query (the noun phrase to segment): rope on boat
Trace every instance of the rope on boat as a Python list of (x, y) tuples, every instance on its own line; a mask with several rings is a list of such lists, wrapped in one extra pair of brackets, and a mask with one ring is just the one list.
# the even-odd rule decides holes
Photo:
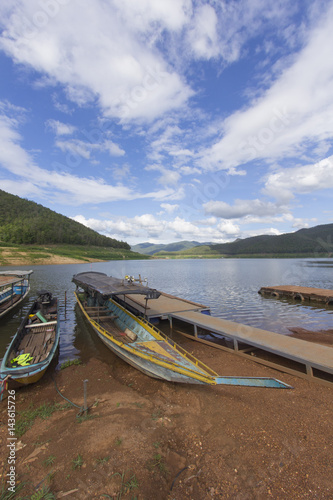
[(2, 401), (4, 392), (8, 389), (8, 379), (11, 377), (8, 375), (3, 379), (1, 379), (0, 384), (1, 389), (0, 396), (0, 402)]
[(86, 408), (84, 406), (80, 406), (74, 403), (62, 394), (61, 393), (58, 388), (55, 380), (53, 376), (53, 375), (51, 376), (55, 386), (56, 390), (60, 396), (68, 402), (73, 406), (79, 409), (80, 411), (77, 413), (76, 418), (79, 418), (83, 413), (88, 411), (89, 409), (93, 407), (95, 403)]

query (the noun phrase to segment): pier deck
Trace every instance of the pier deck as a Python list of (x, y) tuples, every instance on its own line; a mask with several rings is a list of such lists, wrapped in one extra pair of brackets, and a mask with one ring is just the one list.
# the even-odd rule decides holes
[(282, 298), (284, 297), (289, 298), (296, 300), (306, 301), (321, 302), (327, 305), (333, 305), (333, 290), (308, 287), (295, 286), (289, 285), (282, 286), (277, 286), (261, 287), (258, 293), (262, 295), (267, 297)]
[(333, 348), (268, 331), (210, 316), (208, 307), (198, 303), (182, 299), (175, 296), (161, 292), (159, 299), (149, 300), (145, 309), (146, 302), (144, 297), (139, 295), (125, 295), (119, 297), (127, 308), (136, 314), (144, 315), (150, 321), (168, 319), (172, 329), (181, 334), (196, 341), (243, 356), (251, 360), (300, 377), (323, 383), (333, 387)]
[(300, 377), (320, 382), (333, 387), (333, 348), (302, 340), (276, 333), (218, 318), (192, 311), (170, 315), (170, 324), (172, 329), (187, 337), (223, 350), (229, 351), (257, 362)]

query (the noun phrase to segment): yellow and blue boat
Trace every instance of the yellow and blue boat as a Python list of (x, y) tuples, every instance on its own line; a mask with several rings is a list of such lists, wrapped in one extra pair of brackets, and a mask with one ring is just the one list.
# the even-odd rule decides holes
[(124, 281), (96, 272), (79, 273), (73, 277), (73, 282), (77, 285), (75, 295), (80, 309), (93, 329), (104, 344), (119, 357), (132, 366), (149, 376), (158, 379), (173, 382), (197, 384), (216, 385), (220, 384), (258, 387), (291, 388), (286, 384), (273, 378), (251, 377), (222, 377), (169, 338), (143, 318), (134, 315), (118, 303), (115, 299), (125, 294), (146, 294), (147, 299), (157, 298), (159, 294), (157, 291), (141, 285), (128, 284)]
[(51, 293), (47, 291), (42, 291), (32, 305), (28, 313), (21, 323), (6, 352), (2, 360), (0, 370), (0, 379), (3, 390), (5, 385), (13, 388), (34, 383), (41, 379), (54, 357), (58, 347), (60, 334), (58, 316), (58, 302), (57, 298), (53, 298)]

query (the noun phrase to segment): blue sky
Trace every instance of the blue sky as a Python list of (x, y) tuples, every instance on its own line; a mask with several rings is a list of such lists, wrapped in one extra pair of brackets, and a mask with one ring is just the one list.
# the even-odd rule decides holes
[(207, 242), (224, 242), (259, 234), (279, 234), (333, 221), (332, 193), (333, 183), (333, 1), (245, 0), (230, 1), (158, 0), (18, 0), (3, 0), (0, 5), (0, 188), (10, 193), (35, 201), (109, 236), (134, 244), (146, 241), (162, 243), (184, 240)]

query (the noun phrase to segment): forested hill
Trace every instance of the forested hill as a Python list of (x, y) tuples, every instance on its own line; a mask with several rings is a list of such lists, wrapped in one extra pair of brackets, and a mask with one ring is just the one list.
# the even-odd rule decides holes
[(0, 190), (0, 241), (7, 243), (27, 245), (34, 244), (61, 244), (82, 245), (130, 249), (130, 245), (124, 242), (104, 236), (69, 218), (59, 214), (34, 202), (23, 199)]
[(264, 255), (283, 255), (305, 254), (313, 256), (333, 256), (333, 224), (326, 224), (307, 229), (302, 229), (293, 233), (289, 233), (275, 236), (263, 235), (234, 241), (230, 243), (209, 245), (211, 249), (226, 256), (249, 255), (259, 254)]

